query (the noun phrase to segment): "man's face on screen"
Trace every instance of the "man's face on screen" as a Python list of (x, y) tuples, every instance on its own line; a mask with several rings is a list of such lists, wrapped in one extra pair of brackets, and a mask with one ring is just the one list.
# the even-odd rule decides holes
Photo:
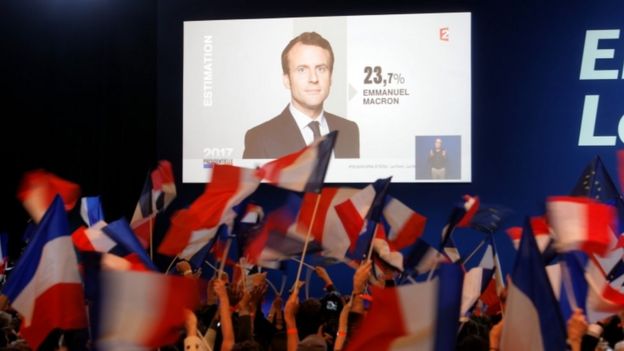
[(291, 100), (295, 107), (305, 113), (311, 116), (316, 116), (323, 110), (323, 103), (329, 94), (331, 83), (330, 52), (318, 46), (308, 45), (298, 43), (292, 47), (287, 56), (288, 60), (288, 75), (284, 75), (284, 84), (291, 92)]

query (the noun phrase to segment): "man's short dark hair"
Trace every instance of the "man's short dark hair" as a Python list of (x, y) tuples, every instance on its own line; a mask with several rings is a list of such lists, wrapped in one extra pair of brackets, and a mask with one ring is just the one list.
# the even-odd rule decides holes
[(328, 51), (330, 55), (330, 61), (329, 66), (330, 72), (333, 72), (334, 54), (331, 46), (329, 42), (319, 34), (315, 32), (304, 32), (290, 41), (283, 51), (281, 56), (281, 60), (283, 72), (283, 74), (289, 74), (288, 58), (288, 54), (293, 47), (298, 43), (306, 45), (318, 46)]
[(301, 303), (295, 317), (296, 319), (296, 323), (300, 340), (304, 339), (308, 335), (317, 333), (318, 330), (322, 323), (322, 307), (320, 301), (316, 299), (308, 299)]

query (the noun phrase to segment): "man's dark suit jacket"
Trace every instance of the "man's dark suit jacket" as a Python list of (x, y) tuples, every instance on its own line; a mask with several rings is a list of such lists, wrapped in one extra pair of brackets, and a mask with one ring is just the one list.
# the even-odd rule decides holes
[[(298, 151), (306, 146), (306, 144), (294, 119), (287, 106), (280, 115), (247, 131), (245, 137), (245, 149), (243, 154), (243, 158), (259, 158), (263, 159), (276, 158)], [(324, 112), (325, 117), (330, 131), (338, 130), (338, 134), (334, 150), (335, 158), (359, 158), (359, 129), (356, 123), (340, 117)]]

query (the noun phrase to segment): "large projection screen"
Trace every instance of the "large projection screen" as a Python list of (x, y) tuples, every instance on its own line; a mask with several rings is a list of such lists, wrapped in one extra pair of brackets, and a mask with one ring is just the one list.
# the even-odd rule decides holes
[[(288, 89), (289, 75), (284, 75), (281, 61), (282, 51), (291, 40), (305, 32), (316, 32), (330, 43), (334, 57), (328, 96), (322, 105), (329, 130), (336, 125), (349, 125), (347, 129), (339, 129), (338, 143), (326, 177), (326, 182), (337, 183), (371, 182), (378, 178), (392, 176), (394, 182), (471, 182), (471, 13), (433, 13), (421, 14), (230, 20), (189, 21), (184, 23), (183, 140), (183, 183), (207, 182), (213, 163), (223, 163), (254, 168), (279, 155), (252, 151), (250, 145), (287, 145), (282, 139), (303, 139), (299, 130), (285, 128), (254, 136), (265, 139), (245, 145), (246, 132), (278, 116), (281, 122), (290, 116), (292, 126), (297, 126), (289, 111), (295, 88)], [(276, 120), (264, 125), (264, 130), (277, 125)], [(244, 153), (251, 154), (253, 158), (243, 158)]]

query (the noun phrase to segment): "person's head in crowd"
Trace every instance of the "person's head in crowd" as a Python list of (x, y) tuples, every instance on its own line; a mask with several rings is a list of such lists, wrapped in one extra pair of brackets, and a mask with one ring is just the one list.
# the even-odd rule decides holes
[(277, 332), (279, 333), (274, 334), (272, 338), (269, 347), (269, 351), (287, 351), (287, 336), (285, 332), (283, 331)]
[(13, 320), (12, 316), (8, 313), (4, 311), (0, 311), (0, 328), (3, 328), (12, 327), (12, 320)]
[(322, 323), (322, 307), (320, 301), (315, 299), (309, 299), (301, 303), (296, 314), (296, 322), (300, 339), (302, 340), (309, 335), (317, 334)]
[(462, 323), (457, 339), (457, 350), (488, 350), (489, 344), (488, 340), (489, 338), (489, 333), (487, 321), (477, 318), (471, 318)]
[(338, 325), (338, 320), (344, 304), (341, 298), (338, 293), (332, 292), (323, 297), (320, 301), (322, 307), (321, 311), (321, 315), (322, 321), (324, 325), (324, 331), (331, 335), (335, 335), (337, 331)]
[(489, 347), (488, 340), (478, 335), (467, 335), (462, 339), (457, 341), (456, 351), (488, 351)]

